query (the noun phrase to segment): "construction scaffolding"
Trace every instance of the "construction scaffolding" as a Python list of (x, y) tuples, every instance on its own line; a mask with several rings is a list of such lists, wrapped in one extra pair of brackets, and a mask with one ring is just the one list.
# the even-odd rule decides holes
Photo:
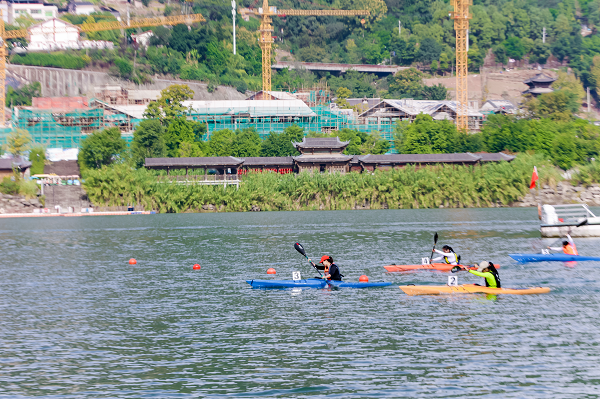
[(208, 140), (212, 132), (224, 129), (236, 130), (238, 129), (255, 128), (263, 140), (272, 132), (282, 132), (288, 127), (296, 125), (303, 129), (305, 133), (311, 132), (328, 133), (346, 128), (371, 133), (376, 131), (381, 133), (383, 138), (392, 140), (396, 121), (391, 119), (373, 123), (372, 120), (363, 118), (359, 119), (356, 115), (342, 112), (346, 110), (332, 109), (326, 106), (309, 107), (310, 113), (300, 112), (294, 115), (287, 110), (278, 109), (278, 105), (282, 101), (271, 101), (272, 108), (266, 109), (261, 107), (259, 111), (255, 109), (236, 112), (232, 109), (221, 113), (217, 113), (210, 109), (194, 108), (193, 112), (189, 115), (189, 119), (207, 124), (207, 132), (203, 139)]
[[(393, 140), (396, 122), (401, 118), (359, 118), (357, 113), (350, 110), (342, 110), (323, 105), (309, 107), (301, 101), (295, 99), (292, 103), (281, 101), (266, 101), (270, 106), (265, 106), (259, 101), (228, 101), (226, 106), (216, 105), (216, 102), (195, 102), (192, 112), (188, 114), (188, 119), (206, 124), (207, 132), (202, 139), (209, 140), (212, 133), (218, 130), (227, 129), (233, 130), (251, 128), (255, 128), (263, 140), (271, 132), (279, 133), (291, 126), (296, 125), (303, 129), (306, 135), (310, 132), (329, 133), (344, 129), (351, 129), (368, 133), (379, 132), (383, 138), (391, 142), (393, 152)], [(63, 110), (49, 109), (14, 109), (13, 128), (0, 131), (0, 144), (6, 143), (6, 138), (14, 128), (28, 130), (34, 144), (42, 144), (48, 148), (79, 148), (82, 140), (93, 132), (112, 127), (118, 127), (127, 143), (132, 141), (134, 128), (143, 120), (135, 113), (126, 110), (140, 106), (115, 106), (110, 111), (100, 108)]]
[(32, 110), (26, 109), (15, 109), (13, 119), (15, 128), (27, 130), (31, 136), (32, 142), (42, 144), (49, 148), (75, 148), (79, 147), (82, 139), (94, 131), (104, 129), (104, 119), (103, 110), (97, 109), (61, 111), (41, 109)]

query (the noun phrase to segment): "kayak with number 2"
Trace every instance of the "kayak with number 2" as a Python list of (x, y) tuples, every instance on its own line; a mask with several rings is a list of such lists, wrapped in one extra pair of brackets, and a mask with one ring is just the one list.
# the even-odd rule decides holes
[(392, 285), (392, 282), (350, 282), (344, 281), (326, 280), (315, 278), (307, 278), (309, 279), (293, 280), (247, 280), (246, 282), (251, 285), (252, 288), (260, 288), (265, 289), (272, 288), (277, 289), (288, 288), (321, 289), (329, 287), (344, 288), (362, 288), (383, 287)]
[(511, 288), (494, 288), (470, 284), (463, 284), (465, 285), (451, 286), (446, 285), (442, 286), (419, 286), (415, 285), (401, 286), (398, 287), (408, 295), (427, 295), (450, 294), (469, 294), (473, 293), (498, 294), (528, 295), (531, 294), (541, 294), (550, 292), (550, 288), (546, 287)]
[(509, 254), (509, 256), (519, 263), (535, 262), (554, 261), (560, 261), (564, 262), (575, 261), (600, 261), (600, 257), (595, 257), (576, 255), (572, 255), (561, 253), (556, 253), (554, 254)]
[[(450, 272), (457, 265), (453, 265), (444, 263), (434, 263), (432, 264), (410, 265), (389, 265), (383, 267), (389, 272), (399, 272), (419, 270), (433, 270), (446, 272)], [(463, 267), (474, 270), (478, 268), (476, 266), (462, 265), (458, 265), (460, 267)], [(497, 268), (500, 268), (500, 265), (493, 265)]]

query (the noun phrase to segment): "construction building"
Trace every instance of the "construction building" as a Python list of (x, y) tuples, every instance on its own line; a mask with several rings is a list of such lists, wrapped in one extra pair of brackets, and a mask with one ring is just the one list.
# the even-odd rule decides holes
[[(260, 92), (246, 100), (226, 101), (186, 101), (182, 104), (189, 109), (187, 119), (206, 124), (207, 132), (203, 139), (208, 140), (214, 131), (225, 129), (232, 130), (254, 128), (264, 140), (271, 132), (281, 132), (288, 127), (297, 125), (307, 133), (311, 131), (325, 133), (347, 129), (357, 130), (370, 133), (376, 132), (392, 143), (391, 152), (394, 153), (393, 140), (397, 121), (413, 122), (420, 113), (431, 115), (435, 120), (456, 120), (456, 101), (445, 101), (366, 99), (350, 99), (357, 107), (353, 109), (341, 109), (332, 104), (309, 106), (306, 101), (295, 98), (299, 93), (269, 92), (273, 100), (262, 100), (264, 93)], [(13, 127), (29, 130), (34, 142), (43, 144), (50, 148), (77, 148), (84, 137), (94, 131), (117, 126), (128, 143), (132, 140), (135, 127), (142, 121), (148, 104), (160, 97), (160, 90), (131, 90), (118, 85), (105, 85), (95, 89), (96, 98), (88, 101), (81, 97), (47, 98), (34, 98), (32, 107), (17, 107), (13, 110)], [(472, 132), (478, 132), (487, 114), (494, 112), (514, 112), (514, 106), (508, 110), (510, 104), (498, 101), (488, 101), (485, 114), (476, 110), (474, 102), (469, 110), (469, 127)], [(6, 142), (6, 137), (12, 129), (6, 129), (0, 136), (0, 144)], [(314, 92), (315, 102), (319, 94)]]

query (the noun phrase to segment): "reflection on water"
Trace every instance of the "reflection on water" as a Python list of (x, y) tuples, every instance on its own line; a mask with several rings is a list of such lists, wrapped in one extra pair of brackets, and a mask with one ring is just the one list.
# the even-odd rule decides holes
[[(506, 255), (510, 252), (530, 252), (553, 241), (539, 238), (536, 209), (462, 209), (164, 215), (0, 220), (0, 239), (3, 246), (0, 312), (0, 397), (99, 398), (260, 396), (271, 397), (504, 397), (599, 397), (599, 285), (594, 262), (579, 262), (574, 268), (558, 263), (516, 264)], [(429, 256), (436, 230), (440, 236), (438, 246), (450, 244), (469, 265), (488, 259), (503, 265), (499, 271), (504, 287), (549, 286), (553, 291), (546, 295), (516, 296), (470, 295), (408, 297), (396, 287), (401, 284), (446, 284), (448, 274), (437, 272), (385, 273), (382, 265), (420, 263), (421, 257)], [(292, 245), (301, 241), (311, 258), (332, 255), (347, 280), (355, 281), (364, 273), (372, 280), (394, 281), (391, 287), (367, 290), (251, 290), (244, 280), (267, 277), (266, 268), (277, 268), (276, 278), (290, 278), (296, 269), (307, 277), (314, 273)], [(596, 254), (600, 238), (577, 239), (580, 254)], [(459, 272), (459, 283), (482, 283), (481, 278)], [(131, 256), (139, 262), (134, 266), (127, 264)], [(202, 270), (191, 270), (194, 263), (202, 264)]]

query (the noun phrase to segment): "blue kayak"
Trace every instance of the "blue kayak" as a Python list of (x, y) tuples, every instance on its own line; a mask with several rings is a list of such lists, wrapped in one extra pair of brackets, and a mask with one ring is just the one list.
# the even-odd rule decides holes
[(522, 263), (533, 262), (556, 261), (566, 262), (573, 261), (600, 261), (600, 257), (595, 257), (576, 255), (570, 255), (562, 253), (557, 253), (555, 254), (509, 254), (509, 256), (518, 262)]
[(279, 289), (286, 288), (296, 288), (307, 289), (311, 288), (320, 289), (331, 287), (342, 288), (362, 288), (383, 287), (392, 285), (392, 282), (352, 282), (328, 280), (327, 281), (315, 278), (309, 278), (311, 279), (293, 280), (247, 280), (246, 282), (251, 285), (252, 288), (260, 288), (264, 289), (271, 288), (275, 288)]

